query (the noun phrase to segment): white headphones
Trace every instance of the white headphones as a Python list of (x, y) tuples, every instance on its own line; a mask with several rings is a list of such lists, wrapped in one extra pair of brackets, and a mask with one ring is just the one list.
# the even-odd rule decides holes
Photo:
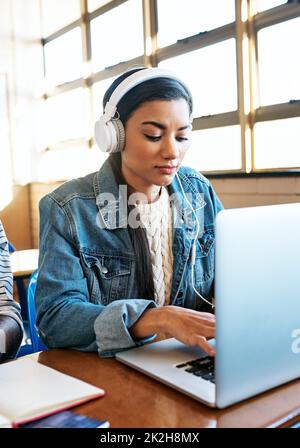
[(95, 136), (96, 142), (101, 151), (109, 153), (122, 151), (125, 143), (125, 132), (124, 127), (120, 119), (117, 110), (117, 106), (122, 97), (130, 90), (139, 84), (151, 79), (161, 77), (170, 78), (180, 82), (190, 95), (190, 92), (185, 83), (174, 74), (168, 70), (157, 68), (150, 68), (137, 71), (122, 81), (113, 92), (105, 107), (104, 113), (95, 124)]

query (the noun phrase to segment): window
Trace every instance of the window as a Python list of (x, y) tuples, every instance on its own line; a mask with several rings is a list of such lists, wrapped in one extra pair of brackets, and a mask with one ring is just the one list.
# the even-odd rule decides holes
[(109, 78), (98, 82), (98, 83), (94, 84), (92, 88), (93, 96), (93, 108), (94, 120), (97, 120), (102, 115), (103, 111), (103, 98), (105, 93), (108, 88), (112, 83), (114, 81), (115, 77), (113, 78)]
[(195, 131), (193, 133), (192, 144), (185, 156), (182, 164), (191, 166), (196, 169), (202, 171), (233, 170), (237, 170), (241, 169), (241, 151), (240, 130), (240, 126), (228, 126), (224, 127)]
[(53, 33), (57, 31), (61, 28), (79, 19), (80, 17), (80, 0), (41, 0), (41, 7), (42, 25), (43, 37), (48, 36)]
[(263, 29), (258, 34), (259, 79), (260, 83), (260, 91), (261, 105), (266, 105), (287, 102), (292, 99), (300, 99), (300, 63), (295, 63), (299, 58), (300, 26), (300, 17), (286, 22)]
[[(143, 39), (142, 1), (137, 0), (128, 0), (128, 1), (92, 20), (91, 25), (92, 54), (93, 66), (93, 70), (97, 71), (121, 62), (132, 59), (137, 56), (142, 55), (144, 50)], [(134, 27), (129, 24), (134, 22)]]
[(287, 2), (287, 0), (257, 0), (257, 8), (259, 12), (272, 8)]
[(48, 147), (61, 147), (63, 143), (71, 141), (73, 146), (75, 139), (87, 139), (89, 136), (89, 129), (90, 117), (89, 113), (87, 93), (85, 89), (79, 88), (50, 98), (43, 103), (43, 109), (41, 115), (43, 117), (39, 125), (38, 146), (42, 150)]
[[(86, 0), (40, 0), (41, 4), (46, 87), (37, 135), (37, 146), (44, 156), (40, 155), (45, 167), (43, 173), (47, 176), (47, 163), (53, 163), (52, 176), (70, 177), (74, 161), (74, 175), (97, 169), (106, 156), (95, 149), (93, 136), (94, 124), (103, 112), (102, 102), (104, 93), (116, 77), (133, 66), (157, 66), (171, 70), (181, 78), (191, 90), (194, 101), (193, 143), (185, 158), (185, 163), (205, 172), (221, 172), (300, 168), (297, 130), (300, 118), (300, 70), (298, 44), (300, 40), (300, 1), (272, 0)], [(60, 151), (64, 161), (56, 172), (54, 166), (60, 159)], [(72, 164), (67, 163), (74, 148)], [(86, 150), (88, 157), (83, 157)]]
[(112, 0), (88, 0), (88, 11), (91, 12), (96, 10), (96, 9), (101, 7), (109, 3)]
[(49, 86), (57, 85), (77, 79), (81, 77), (83, 72), (82, 55), (81, 31), (78, 26), (76, 28), (51, 41), (45, 45), (44, 49), (45, 55), (46, 81)]
[(186, 1), (178, 0), (158, 0), (158, 44), (160, 48), (174, 43), (180, 39), (216, 28), (231, 22), (235, 20), (235, 0), (184, 0)]
[(56, 149), (40, 154), (37, 161), (37, 170), (36, 177), (37, 181), (56, 181), (83, 176), (92, 172), (97, 172), (107, 156), (98, 149), (94, 147), (93, 149), (88, 149), (87, 145), (81, 144), (79, 145), (73, 144), (72, 147), (61, 149)]
[(0, 206), (0, 211), (11, 201), (12, 197), (12, 181), (11, 158), (9, 136), (9, 129), (8, 104), (8, 98), (7, 79), (6, 74), (0, 73), (0, 130), (1, 128), (0, 137), (1, 159), (1, 183)]
[(88, 155), (87, 147), (84, 145), (78, 145), (74, 142), (71, 148), (54, 148), (50, 151), (47, 151), (38, 155), (37, 162), (37, 171), (35, 177), (37, 181), (42, 181), (47, 182), (63, 180), (81, 176), (83, 173), (82, 167), (85, 167), (85, 160)]
[(221, 43), (213, 45), (161, 62), (159, 66), (165, 68), (170, 69), (185, 81), (191, 90), (194, 101), (194, 117), (216, 114), (237, 109), (236, 59), (235, 52), (235, 43), (234, 39), (230, 39)]
[(299, 137), (300, 117), (295, 118), (256, 123), (254, 137), (255, 135), (255, 167), (258, 169), (267, 169), (281, 167), (300, 167), (300, 142)]

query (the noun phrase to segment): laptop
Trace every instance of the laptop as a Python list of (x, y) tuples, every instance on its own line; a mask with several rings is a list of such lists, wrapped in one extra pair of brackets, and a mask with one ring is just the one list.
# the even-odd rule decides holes
[(118, 353), (116, 359), (146, 374), (211, 407), (223, 408), (300, 377), (300, 203), (223, 210), (216, 217), (215, 278), (216, 327), (216, 339), (209, 342), (216, 347), (216, 358), (210, 358), (199, 348), (187, 346), (172, 338)]

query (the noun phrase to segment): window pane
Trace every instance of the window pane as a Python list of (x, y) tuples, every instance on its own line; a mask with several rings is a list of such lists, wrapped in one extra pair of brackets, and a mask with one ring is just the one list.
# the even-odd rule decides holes
[(231, 170), (236, 169), (241, 169), (241, 146), (240, 125), (193, 131), (193, 142), (184, 159), (182, 164), (190, 166), (201, 171)]
[[(144, 50), (143, 43), (143, 29), (142, 2), (139, 0), (128, 0), (128, 1), (91, 21), (92, 56), (94, 72), (107, 67), (143, 54)], [(128, 19), (134, 26), (129, 26)]]
[(235, 20), (235, 4), (234, 0), (184, 0), (158, 0), (158, 43), (159, 47), (166, 46), (176, 42), (177, 40), (222, 26)]
[(287, 0), (257, 0), (257, 8), (258, 12), (264, 11), (265, 10), (270, 9), (277, 6), (282, 4), (287, 3)]
[(259, 169), (264, 168), (273, 168), (300, 167), (300, 141), (299, 137), (300, 121), (300, 117), (295, 118), (262, 122), (256, 123), (254, 128), (255, 144), (255, 167)]
[(82, 176), (99, 170), (102, 164), (107, 157), (107, 154), (101, 153), (97, 148), (89, 149), (84, 145), (77, 146), (76, 144), (71, 148), (56, 150), (56, 149), (39, 154), (37, 162), (37, 170), (35, 176), (35, 180), (41, 182), (48, 182), (60, 180), (65, 180)]
[(116, 78), (117, 77), (112, 77), (107, 79), (100, 81), (96, 83), (92, 86), (93, 106), (94, 120), (96, 121), (103, 113), (103, 97), (105, 93), (108, 88)]
[(220, 43), (213, 45), (179, 56), (162, 61), (159, 66), (165, 68), (170, 69), (185, 81), (189, 87), (192, 93), (194, 101), (194, 117), (219, 113), (237, 109), (236, 63), (235, 46), (235, 39), (230, 39)]
[(274, 26), (263, 29), (258, 33), (258, 47), (260, 86), (261, 105), (265, 105), (286, 102), (292, 99), (300, 99), (300, 74), (299, 53), (300, 31), (300, 17)]
[(80, 0), (41, 0), (42, 27), (44, 37), (49, 35), (80, 18)]
[(1, 159), (0, 201), (0, 212), (12, 199), (12, 158), (10, 145), (9, 138), (9, 127), (7, 95), (7, 85), (6, 76), (0, 73), (0, 130), (1, 128), (0, 137)]
[(43, 149), (48, 146), (53, 146), (65, 141), (81, 138), (88, 138), (89, 127), (89, 106), (87, 92), (84, 88), (79, 88), (50, 98), (42, 103), (42, 108), (40, 122), (38, 128), (38, 145), (39, 149)]
[(45, 53), (46, 79), (48, 85), (58, 85), (81, 77), (83, 72), (82, 55), (81, 30), (77, 27), (71, 31), (52, 41), (45, 45), (44, 49)]
[(111, 1), (112, 0), (88, 0), (88, 11), (91, 12), (92, 12), (97, 9), (103, 6)]

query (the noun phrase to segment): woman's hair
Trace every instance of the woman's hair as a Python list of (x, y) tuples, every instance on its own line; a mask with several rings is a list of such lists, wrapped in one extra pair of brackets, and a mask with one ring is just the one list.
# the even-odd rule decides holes
[[(119, 117), (124, 127), (127, 121), (134, 112), (144, 103), (159, 100), (169, 101), (180, 99), (185, 99), (189, 108), (190, 115), (192, 115), (193, 104), (191, 96), (183, 84), (176, 80), (171, 78), (158, 77), (148, 80), (139, 84), (130, 90), (122, 97), (117, 106)], [(140, 227), (134, 229), (128, 226), (128, 230), (137, 261), (136, 265), (139, 294), (141, 298), (154, 300), (154, 284), (149, 246), (145, 229)], [(121, 167), (122, 162), (121, 157), (121, 153), (110, 153), (108, 160), (113, 170), (116, 181), (119, 185), (124, 185), (126, 182), (122, 174)], [(103, 109), (109, 100), (113, 92), (122, 81), (135, 72), (144, 68), (138, 68), (127, 71), (117, 78), (111, 85), (106, 92), (103, 99)], [(127, 205), (128, 215), (135, 206)]]

